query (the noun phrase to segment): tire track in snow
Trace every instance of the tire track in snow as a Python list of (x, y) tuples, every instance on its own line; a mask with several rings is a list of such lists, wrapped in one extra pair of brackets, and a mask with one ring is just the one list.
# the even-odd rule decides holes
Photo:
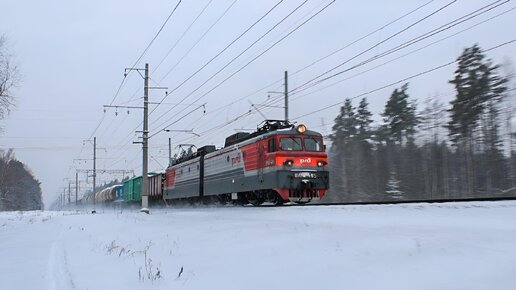
[(76, 289), (75, 285), (68, 267), (67, 254), (63, 239), (64, 231), (61, 231), (56, 240), (54, 240), (51, 246), (47, 267), (47, 279), (48, 283), (47, 288), (48, 290), (69, 289)]

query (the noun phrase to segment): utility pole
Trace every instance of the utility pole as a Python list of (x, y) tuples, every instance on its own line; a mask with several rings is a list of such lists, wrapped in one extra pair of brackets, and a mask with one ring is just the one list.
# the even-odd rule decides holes
[(285, 85), (284, 97), (285, 99), (285, 121), (289, 122), (287, 121), (289, 120), (288, 113), (288, 71), (285, 71), (285, 77), (284, 75), (285, 81), (284, 79)]
[(96, 213), (96, 200), (95, 196), (96, 188), (96, 137), (94, 137), (93, 146), (94, 150), (93, 148), (93, 209), (92, 213)]
[(68, 204), (72, 203), (71, 202), (71, 183), (69, 180), (68, 193)]
[(142, 201), (142, 206), (141, 211), (149, 214), (148, 203), (148, 138), (148, 105), (149, 83), (149, 65), (147, 62), (145, 65), (144, 92), (143, 127), (143, 138), (142, 142), (143, 152), (142, 189), (141, 193)]
[(75, 204), (77, 208), (78, 205), (78, 183), (79, 185), (78, 180), (78, 172), (76, 169), (75, 184), (76, 182), (75, 191)]
[[(104, 105), (104, 107), (127, 108), (134, 108), (143, 109), (143, 124), (142, 149), (143, 153), (142, 176), (142, 188), (141, 192), (142, 204), (141, 212), (149, 213), (148, 205), (148, 142), (149, 138), (148, 121), (149, 90), (150, 89), (168, 89), (165, 87), (149, 87), (149, 65), (147, 62), (145, 65), (145, 69), (135, 68), (126, 68), (125, 71), (124, 76), (128, 76), (128, 71), (137, 70), (141, 75), (140, 71), (143, 70), (145, 71), (144, 76), (144, 103), (143, 107), (126, 106), (110, 105)], [(141, 142), (133, 142), (133, 144), (139, 143)]]
[(171, 149), (171, 139), (169, 136), (168, 141), (168, 154), (169, 164), (169, 168), (172, 164)]

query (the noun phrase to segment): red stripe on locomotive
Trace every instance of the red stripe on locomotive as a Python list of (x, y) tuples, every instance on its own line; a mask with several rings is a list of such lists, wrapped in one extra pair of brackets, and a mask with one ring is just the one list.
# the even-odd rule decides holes
[(166, 171), (166, 178), (165, 185), (166, 183), (166, 188), (172, 187), (175, 185), (176, 169), (174, 168), (168, 168)]

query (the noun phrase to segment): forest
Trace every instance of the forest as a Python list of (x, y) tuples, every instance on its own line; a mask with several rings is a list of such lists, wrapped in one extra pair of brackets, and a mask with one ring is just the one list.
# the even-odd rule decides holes
[(25, 210), (43, 210), (42, 193), (39, 181), (34, 178), (32, 172), (21, 162), (15, 159), (12, 149), (5, 152), (0, 152), (0, 211)]
[(454, 96), (449, 104), (445, 104), (438, 95), (423, 102), (422, 110), (418, 108), (419, 104), (409, 95), (410, 85), (406, 83), (392, 91), (381, 115), (381, 124), (373, 125), (374, 116), (368, 108), (369, 104), (366, 98), (361, 99), (355, 106), (352, 99), (346, 99), (334, 121), (330, 138), (332, 145), (329, 151), (330, 163), (331, 188), (325, 201), (365, 202), (371, 201), (411, 200), (516, 196), (516, 164), (514, 142), (515, 134), (512, 129), (513, 99), (511, 84), (512, 73), (509, 61), (503, 65), (494, 64), (477, 44), (465, 49), (458, 58), (455, 71), (449, 82), (454, 88)]

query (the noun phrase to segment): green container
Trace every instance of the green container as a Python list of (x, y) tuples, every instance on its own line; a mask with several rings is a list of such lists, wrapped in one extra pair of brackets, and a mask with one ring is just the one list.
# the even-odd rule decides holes
[(132, 199), (134, 201), (139, 201), (141, 200), (142, 184), (142, 178), (141, 176), (133, 179)]
[(124, 201), (128, 202), (131, 201), (140, 201), (141, 199), (141, 187), (142, 179), (140, 175), (139, 177), (135, 177), (124, 182), (123, 187), (124, 185), (124, 193), (123, 197)]
[(131, 198), (132, 186), (132, 179), (126, 180), (123, 184), (124, 189), (123, 200), (127, 202), (128, 200), (129, 202)]

